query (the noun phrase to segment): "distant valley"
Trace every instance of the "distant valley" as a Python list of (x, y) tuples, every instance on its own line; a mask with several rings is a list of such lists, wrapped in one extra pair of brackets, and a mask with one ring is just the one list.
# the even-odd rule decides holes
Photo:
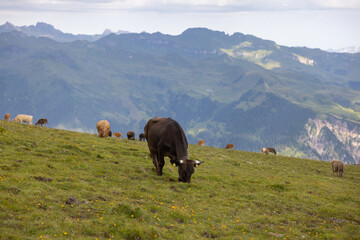
[(111, 33), (93, 36), (82, 36), (66, 34), (44, 23), (29, 28), (16, 27), (8, 23), (0, 27), (0, 96), (0, 114), (10, 113), (13, 118), (19, 113), (31, 114), (36, 119), (44, 117), (48, 118), (50, 127), (90, 132), (95, 132), (97, 120), (106, 119), (110, 122), (112, 130), (125, 133), (130, 130), (140, 133), (149, 118), (156, 116), (170, 117), (178, 121), (183, 127), (190, 143), (195, 144), (201, 139), (205, 139), (206, 145), (223, 148), (228, 143), (234, 143), (235, 149), (260, 152), (261, 147), (274, 147), (283, 155), (324, 160), (341, 159), (349, 164), (360, 163), (360, 53), (333, 53), (315, 49), (280, 46), (274, 42), (239, 33), (231, 35), (203, 28), (188, 29), (179, 35), (173, 36), (160, 33), (137, 33), (117, 34)]

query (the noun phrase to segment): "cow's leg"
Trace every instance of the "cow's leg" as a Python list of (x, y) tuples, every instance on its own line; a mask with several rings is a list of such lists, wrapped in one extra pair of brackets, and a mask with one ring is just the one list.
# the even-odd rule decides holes
[(166, 141), (163, 137), (158, 143), (157, 146), (158, 152), (158, 156), (157, 154), (159, 167), (158, 175), (162, 175), (163, 174), (162, 171), (165, 164), (164, 158), (165, 156), (166, 150), (164, 150), (164, 149), (166, 145)]
[(161, 152), (159, 152), (158, 155), (158, 160), (159, 168), (158, 175), (162, 175), (162, 171), (165, 164), (164, 159), (164, 154)]
[(160, 175), (162, 174), (159, 174), (159, 163), (158, 158), (156, 153), (151, 153), (150, 156), (152, 158), (154, 166), (156, 167), (157, 174)]

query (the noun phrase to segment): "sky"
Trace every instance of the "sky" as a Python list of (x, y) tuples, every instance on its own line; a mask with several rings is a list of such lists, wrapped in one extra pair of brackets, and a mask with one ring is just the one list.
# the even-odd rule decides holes
[(66, 33), (79, 34), (101, 34), (106, 28), (115, 32), (121, 30), (132, 32), (159, 32), (172, 35), (179, 35), (188, 28), (203, 27), (231, 34), (237, 32), (253, 35), (265, 39), (275, 41), (278, 45), (318, 48), (325, 50), (336, 49), (353, 46), (360, 46), (360, 0), (0, 0), (0, 25), (9, 22), (17, 26), (23, 26), (34, 25), (38, 22), (45, 22)]

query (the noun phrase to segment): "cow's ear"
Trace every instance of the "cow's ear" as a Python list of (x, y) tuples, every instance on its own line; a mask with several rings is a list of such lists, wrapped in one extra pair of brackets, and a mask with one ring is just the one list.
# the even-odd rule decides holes
[(195, 160), (194, 161), (194, 167), (198, 167), (200, 164), (204, 162), (205, 161)]

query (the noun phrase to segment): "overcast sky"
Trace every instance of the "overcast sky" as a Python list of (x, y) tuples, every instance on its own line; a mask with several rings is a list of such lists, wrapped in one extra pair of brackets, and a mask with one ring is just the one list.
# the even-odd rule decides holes
[(230, 34), (237, 32), (254, 35), (261, 38), (272, 40), (281, 45), (292, 46), (304, 46), (313, 48), (330, 49), (337, 49), (350, 46), (360, 46), (360, 0), (0, 0), (0, 25), (8, 21), (17, 26), (34, 25), (38, 22), (45, 22), (64, 32), (76, 34), (89, 34), (102, 33), (106, 28), (113, 31), (122, 30), (133, 32), (140, 32), (145, 31), (150, 33), (159, 31), (166, 34), (177, 35), (191, 27), (204, 27), (214, 30), (223, 31)]

